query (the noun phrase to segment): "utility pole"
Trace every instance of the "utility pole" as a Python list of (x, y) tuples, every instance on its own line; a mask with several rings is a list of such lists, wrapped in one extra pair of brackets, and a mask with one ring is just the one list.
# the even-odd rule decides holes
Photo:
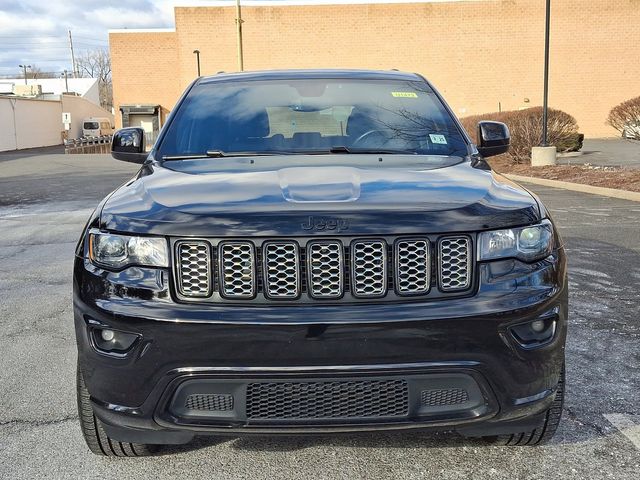
[(31, 65), (21, 64), (18, 66), (23, 69), (24, 74), (24, 78), (25, 84), (26, 86), (28, 84), (27, 79), (27, 68), (31, 68)]
[(196, 54), (197, 64), (197, 74), (199, 78), (201, 76), (200, 61), (200, 51), (197, 49), (192, 52), (195, 54)]
[(74, 52), (71, 30), (68, 30), (69, 41), (70, 47), (71, 56), (73, 77), (77, 79), (77, 71)]
[(243, 50), (242, 29), (242, 25), (243, 21), (241, 15), (241, 7), (240, 0), (236, 0), (236, 13), (237, 35), (237, 43), (238, 59), (238, 63), (239, 71), (243, 71)]
[(66, 69), (65, 69), (63, 74), (65, 81), (65, 93), (69, 93), (68, 86), (68, 73)]
[(556, 165), (557, 161), (557, 151), (556, 146), (550, 146), (548, 140), (548, 101), (549, 79), (549, 61), (550, 39), (550, 26), (551, 0), (546, 0), (545, 37), (544, 72), (543, 103), (542, 126), (542, 136), (540, 146), (536, 146), (532, 147), (531, 158), (531, 166), (534, 167), (550, 165)]
[(544, 72), (543, 112), (543, 130), (541, 146), (546, 147), (548, 146), (548, 94), (549, 72), (549, 58), (550, 36), (550, 6), (551, 0), (546, 0), (545, 38)]

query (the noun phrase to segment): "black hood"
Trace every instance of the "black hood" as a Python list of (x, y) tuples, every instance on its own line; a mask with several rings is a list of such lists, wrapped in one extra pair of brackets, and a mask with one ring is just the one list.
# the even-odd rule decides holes
[(410, 160), (404, 163), (394, 161), (395, 167), (384, 166), (377, 156), (368, 163), (347, 161), (329, 166), (311, 160), (306, 166), (290, 166), (292, 161), (261, 164), (260, 159), (215, 163), (221, 159), (193, 160), (145, 166), (137, 178), (117, 190), (106, 203), (101, 214), (101, 227), (113, 231), (183, 236), (280, 236), (396, 234), (466, 232), (530, 224), (541, 219), (537, 202), (525, 189), (493, 172), (472, 167), (469, 160), (438, 168)]

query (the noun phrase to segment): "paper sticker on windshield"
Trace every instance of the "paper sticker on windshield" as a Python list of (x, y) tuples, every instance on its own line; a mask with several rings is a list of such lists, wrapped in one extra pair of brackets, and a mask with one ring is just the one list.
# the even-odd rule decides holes
[(414, 92), (391, 92), (392, 96), (398, 98), (418, 98), (417, 94)]
[(447, 142), (446, 138), (444, 135), (436, 134), (429, 134), (430, 139), (433, 144), (445, 144), (446, 146)]

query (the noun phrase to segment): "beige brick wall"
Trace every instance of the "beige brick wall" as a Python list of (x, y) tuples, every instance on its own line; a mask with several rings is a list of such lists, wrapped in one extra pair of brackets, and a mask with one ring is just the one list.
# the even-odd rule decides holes
[[(477, 2), (271, 6), (243, 6), (245, 69), (350, 67), (384, 69), (394, 68), (422, 73), (441, 91), (459, 116), (497, 111), (499, 103), (504, 110), (542, 104), (544, 5), (543, 0), (488, 0)], [(553, 2), (550, 105), (575, 115), (583, 132), (591, 137), (615, 135), (614, 131), (605, 125), (606, 115), (611, 107), (626, 99), (640, 94), (640, 63), (633, 51), (640, 43), (640, 0), (564, 0)], [(158, 103), (170, 111), (181, 92), (196, 76), (195, 48), (201, 50), (202, 74), (237, 70), (234, 7), (176, 7), (175, 12), (175, 33), (114, 33), (110, 35), (116, 108), (123, 103)]]
[(162, 117), (163, 121), (184, 88), (180, 78), (178, 66), (177, 34), (172, 32), (139, 32), (133, 31), (125, 33), (110, 33), (109, 39), (112, 62), (113, 91), (116, 123), (117, 128), (122, 127), (122, 116), (118, 108), (124, 104), (158, 104), (162, 106)]

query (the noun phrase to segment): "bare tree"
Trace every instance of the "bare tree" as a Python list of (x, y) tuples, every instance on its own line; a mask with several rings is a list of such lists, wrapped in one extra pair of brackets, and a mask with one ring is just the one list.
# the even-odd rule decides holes
[[(57, 76), (55, 72), (48, 72), (42, 71), (42, 69), (33, 64), (27, 71), (27, 78), (31, 79), (46, 78), (56, 78)], [(24, 75), (19, 75), (22, 76)]]
[(97, 78), (99, 82), (100, 98), (101, 106), (110, 111), (113, 105), (112, 90), (111, 63), (108, 51), (103, 49), (89, 50), (76, 58), (76, 66), (79, 77), (92, 78)]
[(623, 102), (612, 109), (609, 114), (607, 120), (607, 124), (608, 124), (620, 132), (624, 138), (631, 139), (640, 140), (640, 96)]

